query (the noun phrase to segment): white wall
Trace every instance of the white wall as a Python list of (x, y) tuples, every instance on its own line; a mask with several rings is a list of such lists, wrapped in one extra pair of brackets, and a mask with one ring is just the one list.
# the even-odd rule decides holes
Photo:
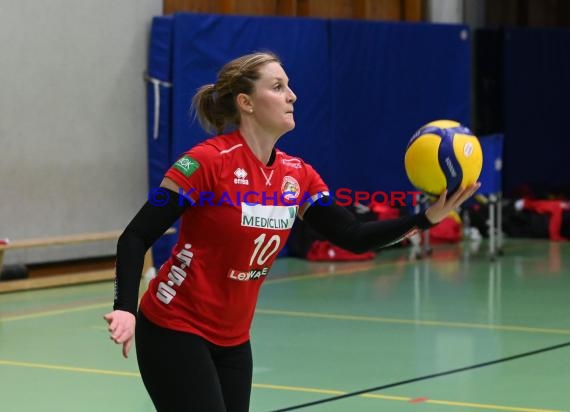
[[(428, 0), (427, 5), (427, 21), (434, 23), (463, 23), (463, 0)], [(474, 2), (479, 0), (470, 0)]]
[[(145, 200), (147, 188), (145, 85), (142, 77), (146, 66), (149, 29), (151, 18), (162, 13), (162, 0), (0, 0), (0, 237), (20, 239), (122, 229)], [(94, 245), (6, 252), (5, 263), (44, 261), (114, 253), (114, 241)]]

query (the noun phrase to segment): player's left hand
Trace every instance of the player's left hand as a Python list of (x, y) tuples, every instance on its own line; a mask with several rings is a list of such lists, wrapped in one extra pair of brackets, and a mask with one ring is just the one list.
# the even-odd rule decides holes
[(457, 209), (460, 205), (472, 196), (480, 187), (481, 183), (478, 182), (464, 188), (460, 188), (447, 200), (447, 190), (442, 193), (435, 203), (432, 204), (425, 212), (428, 220), (433, 224), (437, 224), (450, 214), (453, 210)]
[(108, 330), (110, 334), (110, 339), (117, 344), (121, 344), (123, 347), (122, 352), (124, 357), (127, 358), (130, 349), (133, 342), (136, 320), (135, 316), (130, 312), (119, 310), (115, 310), (104, 315), (104, 319), (108, 322)]

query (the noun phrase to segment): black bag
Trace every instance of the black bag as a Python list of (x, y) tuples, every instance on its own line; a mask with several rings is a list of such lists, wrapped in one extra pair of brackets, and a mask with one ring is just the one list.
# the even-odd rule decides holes
[(0, 281), (15, 280), (20, 279), (24, 279), (28, 278), (28, 269), (25, 265), (19, 264), (13, 264), (11, 265), (4, 265), (0, 274)]

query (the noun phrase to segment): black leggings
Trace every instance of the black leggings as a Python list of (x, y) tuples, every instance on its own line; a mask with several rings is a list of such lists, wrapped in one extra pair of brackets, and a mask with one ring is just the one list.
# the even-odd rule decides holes
[(137, 358), (140, 372), (145, 386), (158, 412), (248, 412), (252, 379), (252, 356), (250, 342), (231, 347), (224, 347), (213, 344), (197, 335), (166, 329), (153, 324), (139, 311), (135, 333)]

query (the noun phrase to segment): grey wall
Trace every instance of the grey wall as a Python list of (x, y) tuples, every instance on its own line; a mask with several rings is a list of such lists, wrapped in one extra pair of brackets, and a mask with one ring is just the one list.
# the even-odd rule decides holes
[[(147, 56), (148, 37), (151, 18), (162, 13), (162, 0), (0, 0), (0, 238), (22, 239), (122, 229), (146, 198), (147, 185), (145, 85), (143, 79)], [(5, 263), (47, 261), (86, 256), (114, 254), (114, 241), (83, 246), (50, 248), (6, 252)]]
[[(464, 0), (428, 0), (426, 5), (427, 21), (435, 23), (463, 23), (463, 18)], [(478, 0), (467, 0), (473, 2)]]

